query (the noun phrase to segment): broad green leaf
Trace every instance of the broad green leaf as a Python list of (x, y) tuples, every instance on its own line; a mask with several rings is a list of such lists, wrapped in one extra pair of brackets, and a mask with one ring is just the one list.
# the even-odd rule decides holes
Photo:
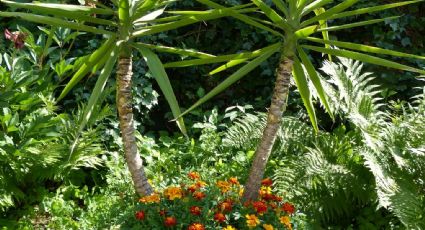
[(137, 47), (143, 56), (149, 68), (157, 82), (167, 101), (172, 111), (173, 115), (177, 120), (177, 124), (183, 134), (187, 137), (187, 132), (185, 126), (183, 118), (180, 117), (181, 111), (170, 82), (167, 74), (162, 63), (156, 54), (151, 51), (150, 49), (142, 47)]
[(335, 31), (339, 30), (346, 29), (363, 26), (378, 23), (383, 22), (387, 20), (391, 20), (401, 17), (399, 16), (391, 16), (393, 17), (389, 17), (380, 19), (376, 19), (364, 21), (342, 25), (334, 26), (323, 28), (318, 29), (318, 31)]
[(207, 101), (216, 95), (220, 93), (226, 89), (231, 85), (243, 77), (267, 59), (277, 51), (273, 50), (272, 50), (265, 53), (251, 61), (247, 64), (242, 67), (237, 71), (227, 78), (221, 83), (203, 97), (188, 109), (179, 116), (183, 116), (199, 106)]
[(319, 97), (326, 110), (333, 120), (334, 118), (333, 114), (328, 103), (327, 97), (322, 85), (319, 77), (314, 67), (314, 66), (309, 59), (307, 55), (302, 48), (297, 47), (297, 48), (301, 61), (304, 65), (311, 81), (315, 87)]
[(328, 20), (358, 15), (365, 14), (369, 14), (374, 12), (381, 11), (392, 8), (400, 7), (405, 5), (417, 3), (425, 1), (423, 0), (416, 0), (414, 1), (406, 1), (395, 3), (381, 5), (377, 6), (369, 7), (351, 11), (348, 11), (340, 13), (335, 14), (329, 17)]
[(171, 47), (163, 46), (159, 45), (155, 45), (143, 43), (134, 43), (133, 46), (137, 48), (142, 47), (155, 50), (162, 52), (177, 54), (179, 55), (186, 56), (194, 57), (202, 59), (216, 57), (216, 56), (209, 54), (192, 50), (187, 49), (183, 49)]
[(319, 25), (312, 25), (314, 26), (309, 26), (301, 29), (295, 32), (295, 36), (298, 38), (304, 38), (309, 36), (317, 31), (319, 27)]
[(425, 60), (425, 57), (423, 56), (416, 55), (412, 54), (404, 53), (396, 51), (384, 49), (377, 47), (370, 46), (359, 44), (347, 42), (328, 40), (324, 40), (312, 37), (308, 37), (304, 39), (314, 42), (331, 45), (343, 48), (360, 51), (379, 54), (388, 55), (399, 57), (408, 58), (413, 58), (418, 59)]
[[(328, 26), (327, 20), (319, 20), (320, 29), (321, 28), (327, 28)], [(317, 15), (324, 13), (326, 10), (323, 8), (318, 8), (314, 10), (314, 13)], [(329, 32), (327, 31), (322, 31), (322, 36), (324, 40), (329, 40)], [(329, 61), (332, 61), (332, 56), (330, 55), (328, 55)], [(331, 48), (330, 46), (325, 44), (326, 49), (327, 48)]]
[(333, 0), (316, 0), (306, 6), (301, 13), (301, 16), (303, 16), (317, 9), (318, 9), (327, 4), (333, 2)]
[(305, 21), (301, 23), (301, 27), (304, 27), (320, 20), (326, 20), (330, 17), (337, 13), (341, 12), (346, 9), (357, 3), (360, 0), (346, 0), (341, 3), (327, 10), (323, 13), (316, 16)]
[[(92, 54), (88, 57), (79, 69), (73, 76), (61, 93), (58, 99), (58, 101), (64, 98), (71, 89), (88, 73), (103, 59), (104, 59), (109, 56), (115, 46), (115, 37), (112, 37), (107, 40), (103, 45)], [(100, 68), (100, 66), (97, 67)]]
[(279, 48), (281, 44), (280, 43), (276, 43), (272, 45), (252, 52), (242, 52), (244, 53), (225, 55), (208, 58), (198, 59), (187, 60), (167, 63), (163, 65), (167, 68), (174, 67), (185, 67), (197, 65), (201, 65), (214, 63), (225, 62), (232, 60), (241, 59), (248, 59), (259, 56), (271, 50), (275, 50), (275, 51), (279, 50)]
[(423, 70), (408, 66), (384, 59), (365, 54), (352, 51), (344, 50), (330, 49), (321, 47), (317, 47), (308, 45), (302, 45), (303, 48), (305, 48), (319, 52), (348, 58), (361, 61), (364, 62), (383, 66), (391, 68), (409, 71), (418, 73), (423, 74), (425, 74), (425, 70)]
[(303, 102), (313, 126), (313, 127), (317, 133), (318, 129), (316, 116), (311, 97), (310, 90), (308, 86), (308, 84), (303, 68), (300, 62), (297, 57), (294, 58), (293, 71), (293, 76)]
[(88, 26), (80, 23), (72, 22), (52, 17), (44, 16), (33, 14), (14, 12), (0, 12), (0, 17), (16, 17), (21, 18), (28, 21), (60, 27), (64, 27), (77, 30), (91, 32), (97, 34), (104, 34), (113, 35), (114, 33), (110, 31), (105, 30), (94, 27)]
[(245, 62), (249, 60), (250, 59), (235, 59), (237, 60), (232, 60), (223, 65), (222, 65), (215, 69), (209, 72), (209, 74), (210, 76), (216, 74), (225, 70), (232, 67), (240, 64)]
[(108, 59), (97, 80), (95, 86), (93, 90), (83, 113), (83, 116), (82, 121), (80, 124), (79, 130), (78, 134), (82, 131), (89, 120), (91, 116), (93, 110), (97, 103), (101, 95), (104, 90), (106, 84), (109, 77), (110, 76), (117, 59), (118, 53), (118, 47), (115, 47), (110, 54), (111, 55), (107, 57)]

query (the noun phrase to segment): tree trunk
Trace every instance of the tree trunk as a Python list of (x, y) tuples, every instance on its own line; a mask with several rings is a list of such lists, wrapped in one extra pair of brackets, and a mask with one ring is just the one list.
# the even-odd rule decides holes
[(285, 55), (282, 59), (276, 71), (276, 80), (270, 108), (269, 108), (266, 126), (263, 132), (262, 138), (256, 150), (254, 160), (251, 167), (250, 172), (243, 196), (244, 201), (254, 200), (258, 198), (258, 192), (261, 186), (261, 181), (264, 175), (265, 167), (276, 139), (277, 134), (280, 127), (283, 113), (285, 111), (289, 90), (289, 86), (293, 63), (293, 59), (289, 56)]
[(132, 70), (132, 57), (125, 57), (121, 56), (118, 61), (117, 82), (117, 107), (119, 116), (120, 126), (124, 148), (125, 157), (136, 191), (140, 195), (147, 195), (152, 194), (153, 190), (146, 177), (144, 170), (143, 162), (138, 151), (134, 131), (132, 104), (131, 86)]

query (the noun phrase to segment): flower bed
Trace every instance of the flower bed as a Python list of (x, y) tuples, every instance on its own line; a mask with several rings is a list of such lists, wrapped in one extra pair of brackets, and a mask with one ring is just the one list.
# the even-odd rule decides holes
[(277, 229), (292, 229), (291, 218), (295, 211), (294, 206), (288, 202), (284, 202), (282, 198), (272, 193), (272, 180), (268, 179), (263, 179), (260, 191), (259, 199), (255, 201), (251, 201), (242, 203), (240, 198), (243, 192), (243, 188), (239, 183), (237, 177), (232, 177), (225, 181), (219, 180), (212, 184), (208, 184), (202, 180), (199, 174), (195, 172), (188, 173), (188, 178), (184, 183), (179, 186), (172, 186), (165, 188), (162, 192), (158, 192), (151, 195), (140, 198), (135, 216), (144, 229), (184, 229), (193, 230), (216, 229), (232, 230), (237, 229), (264, 229), (268, 230)]

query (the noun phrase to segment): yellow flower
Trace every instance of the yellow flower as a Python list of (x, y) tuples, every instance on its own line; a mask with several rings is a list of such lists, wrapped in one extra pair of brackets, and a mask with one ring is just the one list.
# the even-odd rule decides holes
[(234, 226), (229, 225), (222, 229), (223, 230), (236, 230), (236, 228), (232, 227)]
[(289, 229), (293, 229), (292, 228), (289, 216), (283, 216), (279, 218), (280, 222), (284, 225)]
[(173, 200), (177, 198), (178, 199), (182, 198), (183, 195), (182, 190), (181, 188), (177, 187), (169, 187), (164, 190), (164, 194), (169, 200)]
[(274, 230), (274, 227), (272, 225), (268, 224), (263, 224), (263, 228), (266, 230)]
[(246, 221), (246, 222), (249, 228), (250, 227), (254, 227), (258, 225), (259, 223), (260, 225), (260, 222), (257, 216), (253, 214), (249, 215), (248, 214), (245, 216), (247, 220)]
[(229, 182), (225, 181), (217, 181), (216, 186), (217, 184), (217, 188), (218, 186), (223, 194), (224, 193), (228, 192), (231, 188), (231, 184)]
[(244, 188), (242, 186), (239, 190), (239, 194), (237, 194), (241, 197), (242, 197), (244, 192)]
[(140, 202), (145, 203), (158, 203), (160, 202), (160, 198), (159, 194), (154, 193), (154, 194), (146, 196), (143, 197), (139, 199)]

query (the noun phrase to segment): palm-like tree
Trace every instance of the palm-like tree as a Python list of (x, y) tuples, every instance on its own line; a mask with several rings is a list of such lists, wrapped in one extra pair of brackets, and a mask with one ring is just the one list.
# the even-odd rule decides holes
[[(23, 3), (8, 1), (0, 1), (8, 6), (33, 12), (0, 12), (0, 17), (17, 17), (29, 21), (49, 25), (53, 27), (63, 27), (95, 34), (100, 34), (105, 38), (103, 44), (91, 54), (85, 57), (84, 61), (63, 90), (58, 99), (64, 98), (75, 85), (89, 73), (102, 68), (84, 114), (84, 121), (79, 130), (82, 130), (99, 98), (114, 67), (117, 62), (117, 89), (116, 99), (125, 156), (137, 193), (141, 195), (152, 193), (152, 188), (148, 182), (144, 172), (143, 163), (138, 151), (134, 134), (131, 88), (132, 73), (132, 53), (134, 49), (138, 50), (144, 58), (150, 70), (153, 74), (171, 108), (174, 117), (180, 116), (180, 110), (167, 75), (160, 60), (154, 51), (166, 52), (202, 58), (209, 58), (214, 56), (203, 53), (187, 50), (137, 42), (137, 38), (151, 35), (174, 29), (204, 20), (208, 20), (228, 15), (231, 11), (244, 12), (251, 9), (243, 9), (247, 6), (241, 6), (229, 9), (223, 9), (195, 12), (190, 15), (169, 15), (162, 17), (166, 6), (176, 1), (170, 0), (112, 0), (112, 8), (95, 1), (91, 2), (92, 7), (86, 6), (63, 4)], [(186, 134), (184, 123), (182, 119), (178, 118), (177, 123), (181, 131)], [(71, 155), (74, 148), (71, 148)]]
[[(223, 62), (228, 62), (209, 73), (213, 74), (242, 63), (248, 63), (235, 72), (181, 115), (181, 116), (213, 97), (244, 76), (249, 72), (275, 53), (280, 53), (281, 57), (276, 72), (275, 86), (268, 114), (267, 124), (263, 132), (262, 138), (257, 148), (243, 197), (246, 200), (253, 200), (257, 198), (265, 168), (281, 122), (282, 115), (285, 110), (289, 89), (290, 78), (293, 76), (315, 131), (318, 131), (315, 112), (312, 102), (308, 81), (312, 82), (321, 102), (329, 114), (333, 117), (323, 88), (312, 63), (304, 50), (316, 51), (325, 54), (349, 58), (382, 66), (425, 74), (425, 70), (412, 67), (374, 56), (367, 53), (388, 55), (407, 58), (415, 58), (425, 60), (425, 57), (353, 43), (330, 40), (328, 32), (335, 31), (382, 22), (396, 18), (392, 17), (361, 21), (349, 24), (330, 26), (326, 25), (328, 20), (343, 18), (380, 11), (420, 2), (423, 0), (407, 1), (370, 7), (349, 11), (348, 8), (356, 4), (360, 0), (346, 0), (325, 10), (324, 7), (335, 1), (331, 0), (272, 0), (275, 8), (270, 7), (261, 0), (251, 0), (258, 7), (258, 11), (253, 13), (261, 16), (244, 13), (233, 12), (232, 16), (248, 24), (267, 31), (281, 38), (281, 42), (276, 43), (262, 49), (251, 52), (222, 56), (206, 59), (198, 59), (167, 63), (165, 67), (181, 67), (190, 65)], [(196, 0), (215, 9), (226, 9), (226, 7), (209, 0)], [(321, 32), (322, 38), (313, 37), (310, 35)], [(324, 47), (309, 44), (309, 43), (324, 44)], [(339, 49), (331, 48), (333, 46)]]

